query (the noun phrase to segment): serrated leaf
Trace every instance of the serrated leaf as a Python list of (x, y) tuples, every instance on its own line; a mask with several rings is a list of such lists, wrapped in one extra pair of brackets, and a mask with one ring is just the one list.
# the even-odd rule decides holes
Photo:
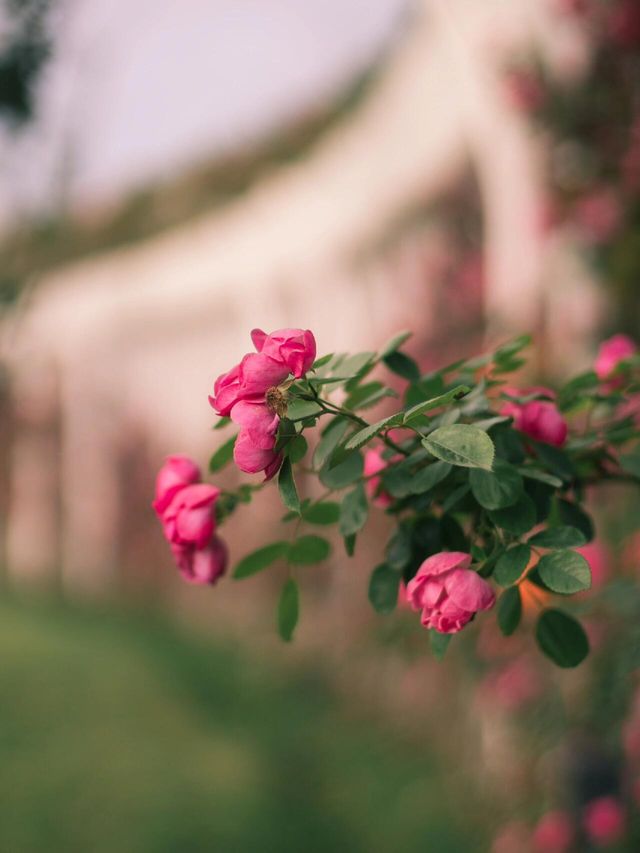
[(332, 501), (322, 501), (322, 502), (309, 505), (308, 507), (303, 507), (302, 512), (302, 516), (305, 521), (312, 524), (327, 525), (337, 523), (340, 516), (340, 504)]
[(400, 424), (402, 421), (402, 413), (397, 413), (387, 417), (356, 432), (351, 436), (345, 444), (346, 449), (357, 449), (361, 447), (381, 432), (383, 429)]
[(318, 469), (322, 467), (339, 443), (350, 425), (350, 421), (346, 418), (337, 417), (330, 422), (323, 432), (314, 452), (313, 459), (314, 466)]
[(523, 485), (521, 476), (514, 467), (500, 459), (495, 459), (492, 472), (478, 468), (472, 469), (469, 473), (469, 482), (474, 496), (480, 505), (486, 509), (493, 510), (501, 509), (514, 504), (523, 493)]
[(458, 466), (491, 470), (494, 456), (494, 445), (487, 433), (470, 425), (460, 424), (455, 424), (438, 428), (427, 437), (422, 440), (422, 444), (428, 451), (441, 460)]
[(561, 610), (553, 609), (546, 609), (539, 617), (536, 628), (536, 639), (543, 653), (559, 666), (565, 668), (571, 668), (578, 665), (585, 659), (589, 652), (589, 643), (586, 633), (578, 621)]
[(497, 611), (497, 619), (501, 632), (506, 636), (511, 635), (516, 629), (520, 622), (522, 611), (522, 605), (519, 586), (511, 586), (503, 592), (499, 599)]
[(298, 514), (300, 513), (300, 502), (295, 483), (290, 459), (285, 457), (281, 466), (278, 478), (278, 485), (281, 498), (283, 503), (286, 508)]
[(591, 585), (591, 572), (587, 560), (579, 553), (569, 550), (560, 550), (543, 556), (539, 561), (536, 568), (541, 579), (548, 588), (557, 593), (564, 594), (570, 594), (589, 589)]
[(278, 605), (278, 630), (281, 637), (285, 642), (290, 642), (299, 618), (299, 591), (296, 581), (290, 578), (285, 583), (282, 589)]
[(399, 585), (401, 578), (400, 574), (384, 563), (374, 569), (370, 578), (368, 593), (369, 600), (373, 607), (378, 613), (387, 614), (393, 611), (397, 604)]
[(519, 544), (510, 548), (499, 557), (496, 563), (493, 575), (496, 582), (502, 586), (510, 586), (517, 582), (522, 575), (528, 565), (531, 554), (531, 550), (529, 546), (524, 544)]
[(404, 413), (403, 423), (407, 424), (420, 418), (427, 412), (463, 398), (471, 390), (469, 386), (464, 385), (460, 385), (447, 392), (431, 399), (421, 402), (414, 406)]
[(285, 541), (277, 541), (252, 552), (239, 561), (234, 570), (233, 575), (234, 579), (242, 579), (255, 574), (267, 568), (277, 560), (286, 557), (289, 549), (289, 543)]
[(555, 549), (564, 549), (577, 547), (586, 544), (586, 538), (583, 533), (577, 528), (570, 526), (561, 526), (557, 527), (551, 527), (536, 534), (529, 539), (528, 543), (534, 546)]
[(209, 470), (211, 473), (215, 473), (223, 468), (232, 460), (234, 447), (237, 435), (234, 435), (220, 446), (211, 457), (209, 463)]
[(420, 369), (414, 359), (399, 351), (393, 351), (383, 357), (382, 362), (393, 372), (405, 379), (411, 382), (417, 382), (420, 378)]
[(361, 482), (356, 488), (346, 494), (342, 501), (340, 512), (339, 530), (343, 537), (347, 537), (356, 533), (363, 527), (366, 522), (368, 515), (368, 503), (363, 484)]
[(290, 545), (287, 556), (288, 561), (292, 564), (297, 565), (309, 565), (321, 562), (329, 556), (331, 550), (330, 543), (322, 537), (310, 534), (298, 538)]

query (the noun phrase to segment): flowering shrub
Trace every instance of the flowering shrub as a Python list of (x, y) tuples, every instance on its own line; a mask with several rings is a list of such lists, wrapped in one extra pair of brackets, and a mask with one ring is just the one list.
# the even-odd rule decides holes
[[(300, 530), (336, 527), (347, 555), (352, 556), (370, 515), (384, 512), (394, 520), (395, 529), (370, 577), (369, 599), (376, 612), (390, 614), (402, 594), (431, 634), (436, 655), (441, 657), (450, 638), (475, 618), (495, 618), (504, 636), (514, 634), (523, 619), (523, 610), (537, 610), (534, 633), (540, 650), (561, 667), (576, 667), (590, 651), (587, 635), (571, 611), (571, 597), (591, 588), (591, 566), (581, 551), (594, 537), (594, 525), (583, 505), (587, 488), (604, 480), (640, 481), (640, 432), (628, 403), (639, 390), (636, 350), (630, 341), (617, 338), (603, 346), (594, 367), (553, 391), (544, 387), (517, 388), (510, 376), (524, 365), (525, 336), (480, 357), (457, 362), (425, 374), (401, 348), (409, 333), (397, 336), (378, 352), (325, 355), (317, 359), (313, 333), (296, 328), (266, 334), (258, 329), (251, 334), (255, 350), (215, 382), (210, 404), (221, 418), (216, 427), (240, 427), (212, 456), (209, 468), (213, 474), (233, 460), (241, 472), (264, 473), (264, 481), (227, 492), (201, 483), (197, 465), (184, 457), (171, 457), (159, 473), (154, 505), (183, 576), (194, 583), (215, 583), (225, 571), (226, 551), (216, 528), (276, 476), (285, 522), (293, 522), (293, 536), (271, 542), (236, 561), (233, 578), (245, 579), (283, 560), (290, 568), (277, 608), (280, 636), (290, 641), (298, 620), (299, 602), (296, 568), (327, 560), (333, 546), (328, 536)], [(300, 494), (294, 473), (299, 467), (319, 481), (312, 495)], [(361, 413), (390, 398), (394, 411), (371, 424)], [(385, 371), (404, 384), (402, 396), (384, 383)]]

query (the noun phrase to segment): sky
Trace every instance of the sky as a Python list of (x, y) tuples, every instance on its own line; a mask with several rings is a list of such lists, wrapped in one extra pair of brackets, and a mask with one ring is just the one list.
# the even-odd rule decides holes
[(151, 0), (59, 0), (53, 20), (56, 34), (55, 51), (38, 88), (38, 119), (18, 137), (0, 130), (0, 150), (3, 176), (0, 185), (0, 223), (10, 227), (19, 216), (52, 208), (61, 202), (106, 204), (143, 184), (168, 177), (196, 162), (260, 136), (308, 107), (340, 92), (359, 72), (368, 67), (405, 27), (410, 0)]

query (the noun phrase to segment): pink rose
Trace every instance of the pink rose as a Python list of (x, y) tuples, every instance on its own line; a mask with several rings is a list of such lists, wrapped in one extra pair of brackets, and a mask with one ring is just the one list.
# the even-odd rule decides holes
[(575, 220), (586, 236), (595, 243), (599, 244), (608, 242), (619, 229), (622, 219), (622, 211), (620, 202), (614, 191), (605, 186), (596, 188), (577, 201), (574, 211)]
[(632, 339), (623, 334), (616, 334), (601, 344), (594, 364), (594, 369), (597, 376), (601, 381), (609, 379), (621, 362), (633, 356), (636, 352), (636, 346)]
[(251, 333), (252, 340), (257, 351), (268, 357), (286, 365), (288, 369), (296, 378), (301, 378), (311, 367), (316, 357), (316, 343), (312, 332), (308, 330), (284, 328), (268, 334), (259, 329), (254, 329)]
[(530, 836), (528, 828), (524, 822), (518, 821), (512, 821), (502, 827), (494, 839), (491, 848), (491, 853), (527, 853), (530, 851), (529, 840)]
[(275, 451), (275, 435), (270, 447), (263, 448), (254, 443), (249, 432), (243, 429), (239, 434), (234, 446), (234, 460), (238, 468), (245, 473), (257, 473), (264, 470), (266, 480), (272, 478), (278, 470), (282, 461), (282, 454)]
[(178, 568), (183, 578), (190, 583), (200, 585), (208, 584), (212, 585), (223, 576), (226, 570), (228, 559), (228, 550), (223, 541), (215, 535), (204, 548), (199, 549), (192, 546), (176, 545), (171, 546)]
[(433, 628), (442, 633), (458, 633), (474, 616), (477, 611), (490, 609), (495, 604), (495, 595), (489, 584), (475, 572), (469, 569), (472, 555), (459, 552), (440, 552), (425, 560), (414, 577), (407, 585), (407, 599), (415, 610), (422, 610), (421, 624), (427, 628)]
[(220, 494), (220, 490), (211, 485), (201, 483), (186, 486), (175, 495), (171, 503), (163, 513), (162, 520), (165, 536), (170, 543), (177, 545), (192, 545), (199, 549), (204, 548), (208, 543), (215, 530), (215, 504)]
[(595, 844), (604, 846), (614, 844), (622, 838), (625, 830), (625, 815), (623, 807), (614, 796), (604, 796), (589, 802), (584, 811), (583, 823), (588, 836)]
[(200, 479), (200, 471), (197, 465), (186, 456), (176, 455), (167, 458), (156, 479), (155, 498), (152, 505), (158, 515), (162, 515), (178, 491), (190, 484), (197, 483)]
[(379, 491), (381, 480), (381, 476), (371, 476), (380, 473), (388, 466), (389, 462), (383, 458), (381, 448), (373, 448), (366, 451), (364, 458), (364, 464), (363, 473), (366, 478), (365, 487), (367, 494), (374, 504), (382, 508), (386, 508), (390, 506), (393, 500), (391, 495), (387, 492), (383, 490)]
[[(510, 401), (503, 405), (499, 414), (512, 417), (516, 429), (536, 440), (560, 447), (565, 443), (568, 432), (568, 426), (554, 402), (543, 400), (534, 400), (523, 404)], [(520, 390), (506, 389), (508, 393), (520, 396), (525, 396), (532, 393), (540, 393), (552, 397), (556, 396), (551, 390), (541, 387)]]
[(572, 846), (575, 835), (573, 823), (569, 815), (562, 811), (550, 811), (542, 817), (535, 828), (533, 835), (533, 845), (536, 853), (568, 853)]
[(273, 413), (265, 404), (245, 400), (237, 403), (231, 411), (231, 419), (242, 428), (241, 433), (246, 435), (258, 449), (273, 449), (275, 442), (275, 438), (280, 420), (277, 414)]
[(529, 115), (539, 110), (544, 104), (546, 97), (544, 88), (539, 78), (531, 70), (520, 68), (511, 68), (505, 74), (503, 80), (503, 87), (506, 98), (511, 106), (519, 112)]
[(233, 407), (240, 401), (249, 399), (263, 402), (266, 394), (269, 389), (276, 386), (285, 380), (289, 374), (289, 368), (284, 364), (260, 353), (252, 353), (244, 356), (240, 364), (232, 368), (229, 372), (218, 377), (214, 384), (214, 395), (209, 397), (210, 404), (220, 416), (229, 416)]

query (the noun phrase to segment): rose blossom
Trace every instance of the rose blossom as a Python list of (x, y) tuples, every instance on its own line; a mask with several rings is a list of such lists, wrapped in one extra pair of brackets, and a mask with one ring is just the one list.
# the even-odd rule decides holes
[[(525, 403), (519, 403), (512, 401), (505, 403), (501, 409), (500, 414), (512, 417), (514, 422), (514, 427), (521, 432), (536, 440), (559, 447), (565, 443), (568, 431), (568, 426), (554, 402), (543, 400), (533, 400)], [(555, 397), (554, 391), (543, 387), (536, 387), (518, 391), (511, 389), (504, 389), (509, 393), (514, 395), (523, 396), (534, 393), (543, 394), (550, 397)]]
[(240, 470), (246, 473), (257, 473), (264, 470), (266, 481), (274, 476), (278, 470), (282, 461), (282, 454), (276, 452), (275, 447), (276, 440), (274, 435), (271, 447), (260, 447), (252, 441), (251, 435), (245, 430), (241, 430), (235, 442), (233, 454), (235, 463)]
[(591, 801), (586, 806), (584, 812), (584, 827), (591, 840), (598, 845), (610, 845), (620, 840), (624, 833), (625, 827), (625, 815), (623, 807), (614, 796), (604, 796)]
[(533, 845), (536, 853), (568, 853), (572, 846), (575, 835), (573, 823), (569, 815), (565, 812), (557, 810), (549, 812), (542, 816), (535, 828), (533, 835)]
[(289, 374), (289, 369), (283, 362), (275, 360), (261, 353), (251, 353), (244, 356), (240, 364), (232, 368), (229, 372), (218, 377), (214, 384), (214, 395), (209, 397), (210, 404), (220, 416), (229, 416), (233, 407), (241, 400), (251, 399), (255, 401), (264, 401), (268, 389), (276, 386), (285, 380)]
[(268, 334), (259, 329), (254, 329), (250, 334), (255, 347), (258, 352), (286, 365), (295, 378), (301, 378), (311, 367), (316, 357), (316, 343), (312, 332), (308, 330), (284, 328)]
[(423, 562), (414, 578), (407, 585), (407, 599), (415, 610), (422, 610), (421, 622), (424, 627), (433, 628), (442, 633), (457, 633), (472, 619), (477, 611), (491, 608), (495, 602), (495, 595), (489, 584), (476, 573), (469, 568), (472, 559), (470, 554), (459, 552), (440, 552), (428, 558)]
[(597, 376), (601, 381), (610, 379), (613, 374), (620, 363), (634, 355), (636, 352), (636, 346), (633, 340), (625, 334), (617, 334), (608, 339), (601, 344), (594, 364), (594, 370)]
[(162, 515), (178, 491), (188, 485), (196, 483), (200, 480), (200, 471), (197, 465), (188, 457), (180, 455), (168, 456), (158, 474), (156, 479), (155, 498), (152, 505), (158, 515)]
[(182, 576), (187, 582), (198, 585), (208, 584), (213, 585), (225, 573), (228, 560), (228, 550), (223, 541), (218, 536), (214, 536), (204, 548), (199, 549), (192, 546), (177, 545), (173, 544), (171, 548), (179, 570)]
[(607, 243), (620, 228), (622, 217), (621, 204), (613, 190), (605, 186), (601, 186), (594, 189), (578, 200), (574, 209), (575, 220), (586, 236), (597, 244)]
[(199, 549), (204, 548), (209, 541), (215, 530), (215, 504), (220, 494), (220, 490), (212, 485), (202, 483), (186, 486), (178, 492), (162, 515), (162, 521), (166, 538), (170, 543), (178, 545), (192, 545)]

